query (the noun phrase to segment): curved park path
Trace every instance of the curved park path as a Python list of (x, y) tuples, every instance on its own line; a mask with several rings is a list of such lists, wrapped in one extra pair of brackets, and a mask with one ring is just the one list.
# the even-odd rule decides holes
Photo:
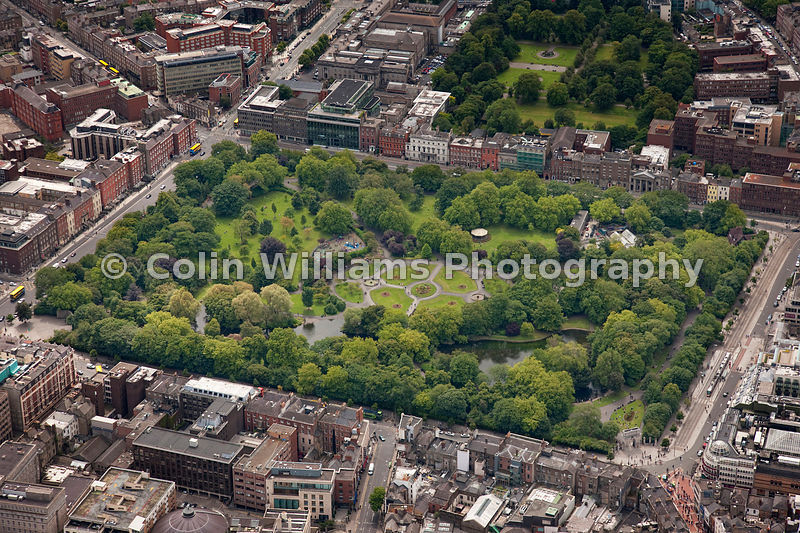
[(558, 65), (554, 65), (534, 63), (516, 62), (510, 62), (508, 67), (513, 68), (531, 70), (545, 71), (558, 72), (564, 72), (568, 69), (566, 67)]
[[(405, 313), (410, 316), (415, 311), (419, 303), (428, 300), (441, 296), (448, 296), (462, 299), (468, 303), (485, 298), (489, 295), (484, 289), (482, 277), (477, 280), (473, 280), (476, 285), (475, 290), (464, 293), (447, 292), (435, 279), (444, 266), (441, 262), (434, 262), (427, 278), (413, 281), (407, 285), (392, 283), (393, 280), (386, 280), (381, 277), (373, 278), (378, 283), (369, 287), (364, 280), (356, 281), (365, 293), (364, 300), (361, 304), (347, 304), (358, 307), (363, 307), (375, 305), (370, 292), (384, 288), (393, 288), (403, 290), (406, 296), (412, 300)], [(420, 284), (427, 284), (432, 285), (434, 289), (431, 293), (420, 296), (415, 295), (413, 289)]]

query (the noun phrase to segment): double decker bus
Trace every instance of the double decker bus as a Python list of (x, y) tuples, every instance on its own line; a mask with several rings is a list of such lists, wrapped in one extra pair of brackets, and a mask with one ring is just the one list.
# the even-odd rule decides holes
[(19, 300), (25, 293), (25, 288), (23, 285), (19, 285), (11, 291), (10, 296), (12, 302), (15, 301)]
[(201, 148), (201, 144), (200, 143), (196, 143), (192, 147), (191, 146), (189, 151), (192, 156), (200, 152)]

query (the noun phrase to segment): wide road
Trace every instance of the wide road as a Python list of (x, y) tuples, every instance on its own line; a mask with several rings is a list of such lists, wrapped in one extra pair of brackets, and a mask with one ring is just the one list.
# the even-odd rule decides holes
[[(188, 159), (188, 154), (174, 160), (160, 172), (157, 178), (145, 185), (142, 189), (134, 191), (112, 210), (87, 230), (65, 246), (50, 260), (38, 266), (36, 270), (41, 267), (77, 261), (82, 257), (95, 252), (98, 241), (104, 238), (115, 222), (128, 212), (144, 210), (150, 205), (155, 205), (160, 190), (174, 190), (174, 184), (172, 171), (177, 164)], [(26, 290), (25, 300), (34, 304), (35, 287), (33, 282), (35, 269), (20, 278), (14, 278), (25, 284)], [(14, 312), (16, 302), (11, 302), (7, 294), (0, 297), (0, 315), (4, 316)]]
[[(744, 352), (743, 347), (757, 340), (766, 338), (768, 329), (766, 322), (769, 315), (778, 311), (773, 306), (776, 296), (785, 284), (786, 280), (795, 270), (795, 263), (800, 252), (800, 233), (772, 233), (765, 256), (769, 256), (769, 246), (773, 246), (773, 253), (766, 264), (759, 260), (755, 268), (762, 271), (755, 286), (747, 297), (733, 328), (726, 336), (721, 346), (712, 348), (713, 353), (709, 359), (705, 378), (697, 378), (690, 391), (691, 403), (683, 423), (674, 440), (672, 448), (677, 457), (657, 465), (652, 465), (647, 469), (660, 473), (669, 468), (681, 467), (687, 472), (691, 471), (692, 464), (697, 460), (697, 453), (702, 448), (704, 437), (708, 435), (727, 407), (727, 399), (737, 388), (741, 373), (737, 369), (737, 364), (744, 372), (753, 362), (739, 356)], [(732, 352), (732, 368), (725, 379), (714, 387), (711, 397), (706, 396), (707, 388), (712, 385), (715, 372), (727, 352)]]
[(310, 48), (319, 38), (324, 33), (331, 36), (336, 27), (340, 24), (342, 16), (351, 9), (356, 7), (359, 2), (352, 0), (339, 0), (333, 2), (331, 6), (315, 24), (312, 28), (300, 31), (295, 39), (289, 43), (282, 54), (274, 53), (272, 60), (274, 65), (269, 72), (268, 79), (277, 83), (282, 80), (291, 78), (299, 69), (298, 59), (305, 49)]
[[(358, 509), (348, 525), (348, 533), (369, 533), (382, 530), (381, 513), (374, 513), (369, 505), (369, 497), (375, 488), (380, 486), (388, 488), (392, 472), (392, 462), (394, 457), (396, 442), (396, 434), (394, 426), (386, 422), (372, 422), (370, 426), (377, 436), (372, 440), (373, 446), (373, 453), (370, 461), (375, 465), (374, 475), (365, 474), (366, 482), (362, 484), (358, 501)], [(379, 440), (378, 435), (384, 436), (385, 441)]]

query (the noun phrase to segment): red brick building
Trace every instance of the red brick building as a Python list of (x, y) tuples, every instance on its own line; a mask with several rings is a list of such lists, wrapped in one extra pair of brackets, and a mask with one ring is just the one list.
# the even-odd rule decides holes
[(60, 139), (63, 133), (61, 110), (55, 105), (50, 103), (23, 84), (17, 84), (11, 91), (11, 112), (19, 119), (44, 138), (51, 142)]
[(380, 131), (382, 123), (380, 119), (372, 117), (367, 117), (362, 122), (359, 131), (359, 150), (368, 153), (377, 154), (378, 152)]
[(713, 63), (713, 72), (735, 72), (764, 71), (767, 67), (767, 58), (762, 54), (759, 53), (755, 54), (750, 54), (730, 56), (723, 56), (715, 57)]
[(800, 177), (797, 170), (791, 170), (782, 176), (748, 173), (743, 177), (740, 206), (744, 209), (790, 217), (800, 217)]
[(653, 119), (650, 124), (647, 137), (647, 145), (657, 145), (666, 147), (672, 150), (674, 143), (674, 137), (675, 121), (667, 120)]
[(64, 126), (78, 123), (86, 118), (99, 108), (112, 108), (118, 89), (106, 79), (97, 84), (86, 84), (75, 87), (70, 86), (66, 84), (53, 87), (47, 90), (46, 95), (47, 100), (61, 109)]
[(498, 158), (502, 144), (503, 136), (505, 134), (494, 135), (494, 138), (488, 138), (484, 140), (481, 149), (481, 168), (488, 169), (495, 171), (499, 169)]
[(248, 47), (262, 57), (266, 57), (270, 54), (271, 44), (270, 28), (264, 22), (254, 25), (238, 23), (232, 20), (223, 20), (211, 23), (206, 23), (186, 28), (179, 27), (165, 30), (163, 35), (167, 42), (167, 50), (172, 53), (196, 50), (223, 45), (238, 45), (244, 47)]
[(121, 78), (118, 78), (110, 81), (117, 89), (113, 103), (113, 108), (118, 115), (122, 116), (131, 121), (137, 121), (141, 120), (143, 111), (149, 107), (148, 96), (140, 88)]
[(402, 158), (405, 154), (405, 148), (409, 138), (409, 133), (408, 129), (399, 124), (389, 127), (381, 128), (378, 141), (380, 154), (387, 157)]
[(471, 137), (456, 137), (451, 142), (449, 146), (450, 164), (455, 166), (459, 166), (465, 168), (481, 168), (482, 156), (483, 139), (478, 139)]
[(242, 80), (241, 76), (226, 73), (221, 75), (209, 85), (209, 100), (220, 106), (220, 99), (224, 96), (228, 97), (229, 106), (235, 106), (241, 98), (242, 84)]

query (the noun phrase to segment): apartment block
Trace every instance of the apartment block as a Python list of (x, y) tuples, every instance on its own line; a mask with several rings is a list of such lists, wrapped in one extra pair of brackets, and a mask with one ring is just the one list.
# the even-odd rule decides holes
[(250, 48), (263, 58), (269, 56), (272, 42), (271, 31), (267, 24), (263, 22), (256, 24), (244, 24), (231, 20), (221, 19), (209, 24), (206, 18), (201, 25), (169, 29), (160, 34), (166, 41), (167, 50), (172, 53), (191, 51), (220, 46), (240, 46)]
[(263, 395), (256, 397), (249, 401), (245, 409), (245, 430), (250, 431), (262, 431), (276, 423), (296, 428), (298, 444), (298, 457), (303, 458), (310, 451), (316, 447), (319, 421), (325, 412), (324, 406), (318, 401), (303, 399), (293, 395), (288, 395), (264, 391)]
[(149, 472), (152, 476), (173, 481), (179, 488), (188, 489), (212, 496), (227, 498), (233, 494), (233, 465), (242, 454), (244, 449), (242, 445), (234, 444), (216, 439), (201, 437), (151, 426), (133, 441), (132, 448), (135, 467)]
[(270, 474), (267, 478), (265, 490), (269, 498), (269, 507), (273, 509), (294, 510), (300, 509), (309, 511), (312, 520), (324, 521), (334, 515), (334, 486), (335, 472), (331, 469), (324, 468), (318, 463), (275, 462), (272, 466)]
[(138, 365), (125, 362), (119, 362), (103, 376), (104, 392), (104, 403), (111, 406), (120, 416), (125, 417), (128, 415), (128, 404), (126, 384), (128, 378), (138, 369)]
[(13, 427), (15, 431), (24, 431), (36, 420), (62, 398), (75, 382), (76, 378), (72, 348), (40, 342), (24, 341), (5, 337), (0, 342), (0, 353), (3, 357), (15, 359), (23, 370), (6, 379), (0, 386), (8, 395)]
[(269, 506), (270, 500), (267, 491), (267, 484), (271, 471), (272, 465), (276, 462), (297, 462), (297, 432), (295, 428), (278, 424), (272, 424), (267, 430), (265, 439), (251, 454), (242, 456), (233, 467), (234, 486), (233, 503), (238, 506), (259, 511), (265, 511)]

